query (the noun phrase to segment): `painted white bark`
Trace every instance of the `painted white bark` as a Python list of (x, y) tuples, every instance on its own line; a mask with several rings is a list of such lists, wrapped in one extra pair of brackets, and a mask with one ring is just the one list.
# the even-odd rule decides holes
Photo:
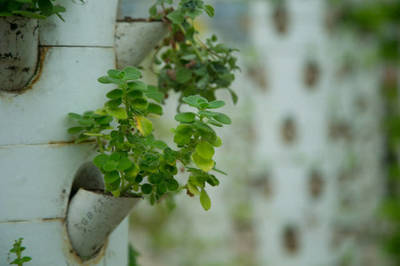
[(126, 218), (111, 235), (98, 256), (85, 263), (76, 255), (69, 240), (65, 223), (72, 184), (76, 174), (81, 165), (92, 158), (95, 149), (92, 144), (70, 144), (71, 137), (67, 133), (67, 129), (70, 125), (66, 117), (67, 112), (81, 113), (88, 110), (95, 110), (104, 104), (107, 87), (97, 83), (97, 78), (105, 73), (108, 69), (115, 68), (114, 34), (118, 0), (89, 0), (82, 4), (78, 1), (61, 1), (68, 11), (63, 15), (65, 23), (55, 16), (40, 22), (41, 67), (35, 80), (29, 89), (20, 94), (0, 93), (0, 250), (0, 265), (8, 265), (12, 258), (7, 254), (14, 240), (20, 237), (24, 237), (24, 244), (27, 248), (24, 254), (33, 258), (27, 265), (35, 266), (54, 265), (60, 266), (83, 265), (127, 265), (128, 223)]
[[(149, 53), (153, 50), (166, 34), (166, 26), (161, 22), (118, 22), (116, 26), (116, 37), (115, 44), (118, 68), (123, 68), (127, 66), (137, 66), (145, 57)], [(131, 45), (134, 41), (135, 45)]]
[[(385, 265), (380, 259), (380, 243), (370, 234), (376, 223), (375, 215), (382, 193), (382, 169), (381, 162), (383, 146), (380, 124), (382, 112), (378, 89), (378, 71), (366, 70), (357, 59), (364, 58), (367, 47), (343, 35), (330, 35), (325, 26), (325, 16), (328, 9), (326, 1), (312, 0), (303, 1), (289, 0), (286, 2), (287, 18), (287, 33), (279, 33), (274, 22), (274, 5), (266, 1), (253, 1), (252, 6), (252, 37), (267, 67), (269, 82), (268, 92), (257, 99), (257, 133), (259, 144), (256, 151), (260, 171), (265, 171), (271, 185), (272, 195), (266, 199), (261, 195), (254, 195), (256, 219), (255, 223), (259, 246), (258, 259), (260, 265), (301, 266), (338, 265)], [(348, 53), (355, 56), (356, 70), (346, 75), (339, 75)]]
[(103, 246), (108, 237), (130, 212), (134, 206), (139, 200), (138, 198), (128, 198), (122, 197), (116, 198), (113, 196), (81, 189), (79, 189), (70, 202), (67, 217), (67, 225), (68, 233), (70, 237), (72, 245), (81, 258), (88, 260), (98, 253)]

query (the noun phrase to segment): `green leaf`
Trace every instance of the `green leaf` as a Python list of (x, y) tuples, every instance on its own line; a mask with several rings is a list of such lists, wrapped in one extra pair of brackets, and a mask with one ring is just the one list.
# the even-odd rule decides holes
[(47, 17), (48, 16), (38, 14), (33, 12), (20, 10), (15, 10), (17, 11), (13, 11), (11, 12), (15, 15), (19, 15), (25, 17), (39, 19), (46, 19)]
[(213, 155), (214, 157), (215, 150), (214, 152), (214, 147), (209, 143), (205, 141), (201, 141), (201, 142), (197, 144), (196, 149), (196, 153), (200, 156), (205, 159), (212, 159)]
[(115, 79), (122, 79), (124, 77), (124, 73), (119, 70), (113, 69), (111, 69), (107, 71), (108, 76)]
[(128, 66), (123, 69), (124, 74), (125, 72), (124, 80), (136, 80), (142, 77), (141, 73), (138, 69), (134, 67)]
[(179, 83), (185, 83), (191, 79), (192, 77), (192, 73), (189, 69), (185, 68), (179, 68), (177, 72), (176, 73), (176, 81)]
[(167, 182), (167, 187), (169, 191), (174, 191), (178, 190), (179, 186), (179, 184), (176, 180), (172, 178), (173, 179), (168, 179)]
[(211, 207), (211, 201), (207, 193), (203, 188), (200, 195), (200, 202), (204, 210), (208, 211)]
[(52, 15), (53, 6), (50, 0), (38, 0), (38, 3), (37, 1), (40, 10), (43, 15), (48, 16)]
[(119, 161), (117, 168), (120, 171), (124, 171), (132, 167), (133, 165), (130, 159), (126, 157), (122, 157)]
[(164, 182), (162, 182), (158, 184), (157, 189), (157, 193), (160, 195), (162, 195), (166, 193), (167, 191), (167, 184)]
[(148, 179), (150, 183), (155, 184), (156, 184), (160, 183), (162, 179), (162, 175), (160, 174), (154, 174), (150, 175)]
[(184, 15), (180, 10), (176, 10), (172, 12), (167, 15), (167, 18), (174, 24), (179, 24), (183, 23), (184, 19)]
[(210, 5), (206, 5), (205, 4), (204, 9), (206, 12), (210, 17), (214, 17), (215, 13), (215, 12), (214, 8)]
[(129, 88), (134, 90), (138, 90), (144, 92), (146, 91), (148, 87), (144, 82), (140, 81), (132, 81), (134, 82), (129, 82), (128, 85)]
[(211, 103), (210, 101), (207, 107), (207, 109), (216, 109), (224, 106), (225, 104), (225, 102), (223, 101), (212, 101)]
[(112, 122), (113, 118), (114, 117), (108, 116), (105, 116), (101, 117), (96, 119), (96, 120), (98, 124), (103, 125), (107, 125)]
[(105, 135), (101, 133), (86, 132), (85, 131), (84, 135), (94, 137), (100, 137)]
[(151, 134), (153, 129), (153, 127), (152, 122), (148, 119), (142, 116), (136, 116), (136, 121), (137, 127), (140, 132), (143, 136), (147, 136)]
[(127, 119), (128, 117), (125, 109), (123, 108), (110, 108), (106, 107), (106, 110), (108, 114), (118, 119), (123, 120)]
[(123, 82), (119, 79), (114, 78), (107, 76), (103, 76), (99, 78), (98, 77), (98, 82), (105, 84), (111, 84), (111, 83), (119, 85), (123, 84)]
[(23, 263), (31, 261), (31, 258), (26, 256), (22, 258), (21, 257), (21, 262), (23, 262)]
[(133, 178), (135, 178), (138, 174), (140, 170), (138, 166), (139, 165), (137, 165), (133, 163), (132, 162), (132, 167), (128, 169), (125, 173), (126, 173), (127, 178), (129, 178), (129, 180), (133, 180)]
[(207, 179), (207, 183), (214, 187), (219, 185), (220, 183), (218, 179), (213, 175), (209, 175)]
[(238, 96), (237, 95), (232, 89), (228, 88), (228, 90), (231, 95), (232, 100), (234, 104), (237, 104), (238, 100)]
[(68, 117), (72, 119), (78, 120), (82, 118), (82, 116), (78, 114), (74, 113), (68, 113)]
[(147, 110), (150, 113), (161, 115), (163, 114), (163, 110), (161, 106), (157, 104), (151, 103), (149, 103)]
[[(118, 184), (120, 180), (120, 176), (118, 172), (116, 171), (112, 171), (110, 172), (105, 174), (104, 178), (105, 182), (106, 183), (110, 184), (118, 182)], [(115, 190), (114, 188), (113, 190)]]
[(190, 183), (189, 184), (188, 182), (187, 187), (191, 194), (192, 193), (194, 195), (200, 195), (200, 191), (198, 190), (196, 186)]
[(79, 120), (78, 119), (78, 123), (81, 125), (86, 126), (92, 126), (94, 123), (94, 121), (90, 119), (83, 118)]
[(68, 129), (68, 133), (73, 135), (79, 133), (85, 129), (86, 128), (80, 127), (72, 127)]
[(118, 99), (110, 100), (105, 103), (105, 107), (107, 108), (114, 109), (119, 107), (122, 103), (122, 99), (120, 98)]
[(217, 136), (214, 142), (210, 143), (215, 147), (219, 147), (222, 146), (222, 142), (221, 138)]
[(217, 122), (213, 120), (209, 120), (208, 123), (215, 126), (219, 127), (223, 127), (223, 125), (222, 124)]
[(152, 192), (153, 188), (154, 187), (150, 184), (146, 184), (148, 183), (144, 184), (141, 186), (141, 191), (142, 189), (143, 194), (150, 194)]
[(164, 94), (159, 91), (157, 87), (153, 86), (148, 86), (147, 89), (147, 91), (145, 91), (145, 95), (149, 98), (154, 100), (159, 103), (162, 103), (162, 101), (164, 98)]
[(102, 169), (106, 172), (116, 171), (114, 170), (116, 170), (118, 165), (118, 161), (111, 160), (107, 160), (103, 166), (102, 165)]
[(132, 106), (136, 109), (142, 111), (146, 110), (148, 107), (148, 103), (146, 99), (142, 98), (135, 98), (132, 102)]
[(197, 95), (193, 95), (191, 96), (185, 97), (181, 100), (184, 100), (182, 101), (193, 107), (200, 108), (200, 105), (203, 104), (208, 103), (207, 99), (201, 96)]
[(176, 115), (175, 118), (176, 121), (184, 123), (191, 123), (195, 121), (196, 114), (191, 112), (184, 112), (186, 113), (181, 113)]
[(107, 94), (106, 96), (111, 99), (118, 99), (122, 97), (123, 93), (124, 92), (120, 89), (115, 89), (113, 90), (108, 93)]
[(197, 166), (202, 170), (205, 172), (207, 172), (211, 170), (214, 166), (215, 165), (214, 161), (210, 159), (206, 159), (202, 157), (198, 154), (197, 153), (193, 153), (192, 155), (192, 159)]
[(151, 17), (153, 17), (157, 15), (157, 7), (156, 5), (152, 5), (149, 10), (149, 13)]
[(222, 113), (217, 113), (214, 115), (214, 119), (224, 124), (229, 124), (227, 125), (231, 124), (231, 119), (226, 115)]
[(105, 163), (109, 160), (109, 156), (105, 154), (100, 154), (96, 156), (93, 160), (93, 162), (97, 167), (101, 169)]
[(226, 176), (229, 175), (225, 172), (221, 170), (214, 167), (212, 170), (214, 170), (214, 171), (224, 175)]

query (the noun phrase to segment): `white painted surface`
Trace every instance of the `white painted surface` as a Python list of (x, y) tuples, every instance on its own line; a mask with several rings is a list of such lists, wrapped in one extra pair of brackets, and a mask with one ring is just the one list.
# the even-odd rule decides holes
[(88, 259), (93, 257), (103, 245), (109, 235), (125, 218), (139, 200), (138, 198), (114, 197), (114, 196), (93, 192), (80, 188), (72, 198), (68, 208), (67, 221), (67, 226), (72, 245), (81, 258)]
[[(382, 191), (380, 158), (383, 146), (380, 128), (381, 108), (378, 93), (378, 72), (356, 61), (355, 71), (343, 76), (338, 75), (346, 55), (354, 55), (358, 58), (364, 58), (369, 46), (361, 47), (357, 40), (341, 35), (330, 35), (325, 26), (326, 1), (306, 1), (288, 0), (287, 7), (289, 17), (287, 34), (277, 34), (272, 22), (273, 4), (267, 1), (253, 1), (252, 6), (252, 38), (258, 51), (263, 55), (263, 64), (267, 66), (268, 90), (256, 99), (257, 143), (255, 156), (261, 176), (266, 170), (273, 195), (267, 198), (262, 195), (252, 195), (256, 216), (256, 233), (259, 245), (257, 255), (259, 265), (304, 266), (342, 265), (347, 255), (351, 258), (348, 265), (372, 265), (383, 265), (378, 260), (380, 250), (378, 241), (364, 240), (359, 235), (368, 235), (375, 224), (375, 215)], [(309, 59), (319, 65), (319, 80), (313, 88), (307, 88), (304, 82), (304, 68)], [(293, 143), (284, 143), (282, 136), (282, 124), (286, 117), (294, 118), (297, 138)], [(318, 198), (312, 198), (309, 191), (310, 179), (313, 168), (321, 173), (322, 191)], [(295, 252), (288, 251), (284, 235), (286, 225), (297, 229)], [(332, 125), (343, 123), (347, 128), (338, 129), (343, 134), (348, 129), (348, 136), (332, 137)], [(366, 108), (359, 108), (360, 99), (366, 102)], [(342, 176), (348, 172), (346, 181)]]
[(32, 257), (32, 261), (25, 265), (32, 266), (73, 266), (77, 265), (122, 266), (127, 265), (128, 245), (127, 235), (128, 225), (125, 221), (110, 237), (105, 249), (100, 257), (84, 264), (71, 255), (64, 223), (70, 190), (75, 173), (81, 165), (93, 156), (94, 147), (90, 144), (77, 145), (65, 142), (72, 139), (67, 130), (71, 125), (67, 118), (67, 112), (81, 113), (88, 110), (94, 110), (104, 105), (105, 93), (110, 87), (98, 83), (97, 78), (115, 67), (114, 36), (117, 0), (88, 0), (83, 4), (78, 1), (59, 1), (68, 10), (63, 15), (65, 23), (54, 16), (40, 23), (40, 41), (43, 59), (41, 73), (30, 89), (21, 94), (0, 93), (0, 266), (8, 265), (7, 254), (14, 241), (20, 237), (24, 238), (23, 245), (28, 248), (24, 254)]
[(114, 30), (118, 0), (86, 0), (82, 4), (80, 0), (75, 1), (58, 1), (68, 10), (62, 14), (65, 22), (61, 21), (57, 16), (53, 16), (45, 20), (41, 21), (40, 25), (41, 29), (40, 40), (41, 45), (60, 46), (103, 46), (112, 47), (114, 43)]
[(105, 93), (109, 87), (97, 82), (97, 78), (105, 74), (107, 70), (114, 67), (115, 57), (113, 48), (81, 48), (56, 47), (48, 49), (44, 62), (44, 66), (40, 78), (31, 89), (22, 94), (18, 95), (4, 93), (0, 94), (0, 123), (5, 123), (1, 126), (0, 135), (0, 145), (21, 144), (44, 144), (50, 142), (71, 140), (71, 136), (66, 131), (71, 124), (67, 117), (68, 112), (81, 113), (88, 110), (95, 110), (103, 105), (105, 100)]
[(0, 222), (13, 221), (25, 221), (46, 218), (58, 218), (65, 217), (71, 186), (75, 173), (82, 163), (86, 161), (93, 152), (94, 148), (93, 145), (22, 145), (20, 146), (0, 146)]
[(115, 45), (117, 60), (117, 66), (122, 69), (127, 66), (136, 66), (144, 59), (146, 55), (152, 51), (165, 35), (167, 30), (164, 24), (160, 22), (117, 22), (116, 27)]

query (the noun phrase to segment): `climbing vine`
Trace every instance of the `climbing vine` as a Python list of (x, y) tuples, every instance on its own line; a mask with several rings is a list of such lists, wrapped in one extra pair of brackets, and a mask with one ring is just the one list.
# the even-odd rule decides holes
[[(77, 136), (76, 142), (95, 141), (97, 145), (99, 154), (94, 158), (94, 163), (103, 173), (107, 191), (116, 196), (137, 196), (149, 198), (152, 205), (166, 195), (184, 190), (190, 196), (198, 196), (202, 206), (207, 211), (211, 206), (211, 201), (206, 190), (206, 186), (218, 186), (219, 181), (213, 172), (225, 173), (217, 169), (214, 157), (215, 149), (223, 145), (214, 128), (231, 124), (231, 120), (226, 114), (214, 111), (224, 106), (226, 102), (216, 99), (215, 90), (226, 89), (231, 93), (233, 100), (237, 101), (236, 95), (229, 87), (234, 79), (233, 71), (237, 70), (236, 59), (232, 54), (235, 50), (218, 43), (215, 35), (204, 43), (197, 37), (198, 33), (194, 26), (194, 19), (204, 11), (211, 16), (215, 13), (213, 8), (199, 0), (181, 0), (177, 9), (172, 8), (172, 0), (160, 0), (149, 10), (153, 19), (161, 19), (170, 29), (169, 33), (157, 49), (153, 62), (158, 66), (158, 87), (141, 82), (141, 73), (137, 68), (127, 67), (122, 70), (109, 70), (106, 75), (97, 80), (104, 84), (112, 84), (117, 87), (107, 93), (108, 100), (102, 108), (82, 114), (70, 113), (69, 116), (77, 125), (70, 128), (69, 133)], [(174, 119), (180, 124), (173, 130), (175, 149), (153, 135), (153, 124), (149, 117), (163, 115), (162, 105), (171, 90), (179, 93), (178, 112)], [(177, 180), (178, 171), (188, 173), (187, 180), (181, 184)], [(193, 110), (188, 112), (179, 111), (182, 105)]]

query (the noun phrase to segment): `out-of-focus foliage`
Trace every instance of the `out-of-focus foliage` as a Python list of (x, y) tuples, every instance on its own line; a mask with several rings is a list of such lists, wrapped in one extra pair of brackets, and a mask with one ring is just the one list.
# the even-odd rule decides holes
[(383, 75), (381, 83), (381, 90), (383, 99), (385, 103), (385, 116), (384, 127), (386, 138), (386, 156), (385, 161), (387, 172), (387, 179), (386, 200), (383, 204), (382, 209), (385, 218), (390, 225), (390, 230), (384, 234), (384, 243), (385, 249), (393, 258), (395, 265), (400, 265), (400, 160), (399, 148), (400, 140), (400, 133), (399, 84), (398, 76), (400, 64), (400, 36), (399, 32), (400, 24), (400, 1), (393, 0), (379, 1), (337, 1), (332, 1), (336, 9), (336, 18), (340, 25), (354, 30), (363, 38), (373, 39), (377, 44), (378, 63), (383, 65)]

